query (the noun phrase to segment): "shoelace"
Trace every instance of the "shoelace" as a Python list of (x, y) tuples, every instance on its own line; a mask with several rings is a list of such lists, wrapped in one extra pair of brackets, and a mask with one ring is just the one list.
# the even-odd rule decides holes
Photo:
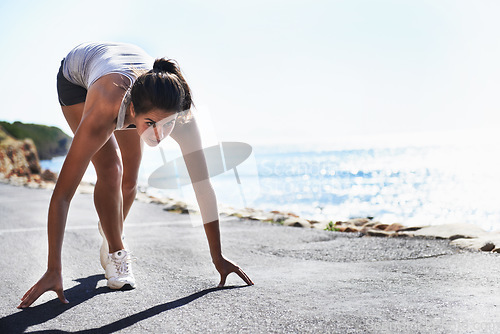
[(133, 261), (135, 261), (135, 258), (132, 258), (131, 253), (130, 251), (125, 258), (121, 260), (119, 260), (111, 258), (112, 261), (114, 265), (119, 276), (126, 275), (130, 274), (129, 273), (129, 269), (128, 265)]

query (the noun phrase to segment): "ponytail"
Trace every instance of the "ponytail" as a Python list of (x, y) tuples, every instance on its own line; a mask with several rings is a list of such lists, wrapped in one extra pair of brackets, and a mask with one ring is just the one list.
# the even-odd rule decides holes
[(135, 112), (139, 114), (144, 113), (154, 108), (162, 109), (169, 111), (181, 112), (190, 109), (192, 104), (191, 91), (189, 86), (183, 76), (177, 62), (171, 59), (159, 58), (154, 61), (153, 69), (138, 77), (133, 86), (131, 92), (132, 100)]
[(159, 58), (155, 60), (153, 67), (153, 72), (158, 73), (164, 72), (166, 73), (177, 74), (175, 75), (180, 74), (180, 70), (176, 62), (171, 59)]

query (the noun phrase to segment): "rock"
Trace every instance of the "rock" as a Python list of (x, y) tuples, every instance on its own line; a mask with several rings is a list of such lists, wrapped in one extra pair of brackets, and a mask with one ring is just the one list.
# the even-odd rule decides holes
[(491, 251), (491, 252), (496, 253), (500, 253), (500, 248), (496, 248)]
[(40, 184), (37, 182), (31, 181), (29, 181), (24, 185), (29, 188), (34, 189), (40, 188)]
[(273, 217), (270, 217), (262, 213), (255, 213), (250, 216), (249, 219), (253, 220), (264, 221), (273, 220)]
[(384, 237), (389, 237), (394, 235), (395, 233), (396, 232), (391, 232), (375, 229), (371, 229), (364, 232), (364, 233), (369, 236)]
[(231, 216), (237, 213), (237, 211), (231, 207), (224, 207), (219, 210), (219, 212), (220, 214), (228, 216)]
[(300, 227), (309, 228), (311, 227), (310, 223), (306, 220), (299, 217), (290, 217), (283, 222), (283, 225), (287, 226)]
[(468, 238), (470, 239), (456, 239), (450, 242), (450, 244), (458, 247), (465, 248), (473, 250), (479, 250), (484, 244), (485, 243), (480, 240), (472, 238)]
[(365, 234), (367, 234), (368, 231), (372, 230), (372, 227), (368, 226), (364, 226), (360, 229), (360, 233)]
[(500, 233), (496, 232), (497, 233), (492, 233), (486, 234), (480, 237), (474, 238), (461, 238), (451, 241), (451, 244), (459, 247), (464, 248), (470, 249), (478, 251), (489, 251), (496, 252), (496, 245), (500, 245)]
[[(148, 203), (163, 205), (168, 206), (172, 204), (172, 205), (174, 204), (169, 201), (164, 199), (158, 198), (154, 196), (148, 196)], [(165, 211), (165, 206), (164, 209)]]
[(325, 221), (320, 221), (316, 224), (312, 225), (312, 227), (316, 229), (325, 230), (327, 227), (329, 223), (329, 221), (327, 220), (323, 220)]
[(4, 174), (8, 179), (14, 176), (22, 177), (23, 176), (29, 177), (30, 175), (42, 173), (35, 145), (31, 139), (19, 140), (9, 138), (4, 140), (0, 145), (0, 173)]
[(475, 225), (469, 224), (445, 224), (443, 225), (439, 225), (423, 227), (420, 229), (414, 232), (414, 236), (431, 237), (441, 239), (448, 239), (453, 236), (460, 235), (466, 238), (475, 238), (487, 235), (486, 231)]
[(341, 232), (359, 232), (359, 230), (356, 226), (352, 225), (348, 226), (342, 226), (338, 228), (338, 231)]
[(367, 228), (375, 226), (377, 223), (378, 225), (378, 222), (370, 221), (366, 223), (363, 226), (363, 228)]
[(385, 228), (384, 231), (389, 232), (393, 231), (396, 232), (404, 228), (405, 227), (401, 224), (397, 223), (393, 223)]
[(461, 239), (470, 239), (470, 238), (460, 234), (456, 234), (458, 235), (453, 235), (449, 237), (449, 240), (454, 241), (452, 240)]
[(280, 213), (276, 214), (274, 214), (273, 218), (273, 222), (279, 223), (284, 221), (288, 218), (286, 216)]
[(413, 227), (405, 227), (399, 230), (399, 232), (410, 232), (419, 230), (424, 227), (420, 226), (415, 226)]
[(388, 224), (379, 223), (375, 225), (372, 227), (375, 229), (381, 230), (384, 230), (390, 225)]
[(199, 214), (199, 208), (197, 206), (193, 205), (187, 205), (185, 209), (183, 209), (181, 213), (186, 214)]
[(25, 139), (23, 145), (23, 149), (25, 158), (27, 162), (30, 174), (40, 174), (41, 172), (41, 168), (38, 156), (36, 147), (31, 139)]
[(491, 250), (495, 249), (495, 244), (494, 244), (490, 242), (489, 242), (485, 244), (481, 247), (480, 248), (481, 251), (493, 251)]
[(41, 174), (41, 178), (43, 181), (56, 182), (57, 180), (57, 174), (56, 174), (48, 169), (47, 169)]
[(352, 218), (354, 219), (349, 219), (346, 223), (355, 225), (356, 226), (362, 226), (371, 221), (371, 219), (365, 218)]
[(237, 212), (232, 215), (241, 218), (249, 218), (255, 213), (247, 209), (246, 207), (246, 209), (235, 211)]
[(177, 201), (177, 202), (169, 204), (168, 204), (162, 209), (165, 211), (172, 211), (182, 213), (187, 213), (189, 212), (187, 204), (181, 201)]

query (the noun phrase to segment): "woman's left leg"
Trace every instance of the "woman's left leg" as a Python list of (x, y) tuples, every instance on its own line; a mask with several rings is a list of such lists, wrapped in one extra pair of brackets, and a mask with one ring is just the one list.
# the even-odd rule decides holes
[(139, 169), (142, 157), (142, 152), (143, 144), (136, 130), (129, 130), (114, 131), (114, 135), (118, 143), (121, 152), (123, 168), (122, 186), (123, 202), (123, 219), (125, 220), (135, 199), (137, 190), (137, 182)]

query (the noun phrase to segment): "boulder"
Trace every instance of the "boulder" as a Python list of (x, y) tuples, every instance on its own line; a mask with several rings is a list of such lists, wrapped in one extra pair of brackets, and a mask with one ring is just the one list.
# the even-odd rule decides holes
[(390, 232), (392, 231), (396, 232), (406, 227), (401, 224), (397, 223), (393, 223), (385, 228), (384, 231)]
[(300, 227), (310, 228), (311, 226), (311, 224), (305, 219), (303, 219), (299, 217), (291, 217), (283, 221), (283, 225), (287, 226)]
[(399, 232), (411, 232), (419, 230), (424, 227), (422, 226), (412, 226), (410, 227), (405, 227), (400, 229)]
[(359, 232), (359, 230), (356, 226), (352, 225), (348, 225), (346, 226), (342, 226), (338, 227), (338, 231), (341, 232), (351, 232), (351, 233), (355, 232)]
[(57, 174), (47, 169), (46, 170), (45, 169), (41, 175), (41, 179), (44, 181), (52, 182), (56, 182), (57, 180)]
[(241, 218), (250, 218), (254, 213), (254, 212), (249, 210), (248, 208), (244, 208), (246, 209), (236, 211), (233, 215), (234, 216)]
[(32, 175), (41, 175), (41, 168), (36, 148), (32, 140), (31, 139), (17, 140), (9, 138), (0, 143), (0, 173), (4, 175), (7, 179), (13, 176), (22, 177), (29, 177)]
[(389, 227), (389, 224), (378, 223), (374, 225), (373, 228), (376, 229), (380, 230), (384, 230)]
[(322, 220), (324, 221), (320, 221), (317, 223), (312, 225), (313, 228), (323, 230), (327, 229), (329, 222), (328, 220)]
[(491, 250), (495, 249), (495, 244), (491, 243), (492, 242), (488, 242), (486, 243), (481, 247), (480, 248), (481, 251), (493, 251)]
[[(437, 238), (440, 239), (448, 239), (451, 237), (459, 235), (465, 238), (475, 238), (487, 235), (487, 232), (476, 225), (470, 224), (459, 223), (457, 224), (452, 224), (436, 225), (424, 227), (412, 233), (416, 236)], [(461, 240), (461, 238), (456, 240)]]
[(362, 226), (370, 222), (372, 220), (368, 218), (351, 218), (353, 219), (349, 219), (346, 223), (351, 224), (357, 226)]
[(451, 241), (451, 244), (462, 248), (467, 248), (473, 250), (480, 251), (495, 252), (499, 252), (498, 249), (500, 245), (500, 233), (491, 233), (477, 238), (468, 238), (466, 239), (462, 238)]
[(278, 223), (285, 221), (287, 218), (288, 217), (280, 213), (275, 213), (273, 217), (273, 222)]
[(264, 221), (272, 221), (274, 216), (272, 214), (271, 216), (266, 214), (262, 212), (258, 213), (255, 213), (250, 216), (249, 215), (249, 219), (253, 220)]
[(168, 204), (162, 209), (165, 211), (172, 211), (182, 213), (188, 213), (188, 208), (187, 204), (181, 201), (177, 201), (177, 202), (169, 204)]
[(366, 223), (361, 227), (366, 228), (367, 228), (375, 226), (375, 225), (379, 223), (374, 221), (370, 221)]
[(237, 212), (234, 208), (230, 207), (223, 207), (219, 209), (219, 213), (222, 215), (229, 216), (235, 215)]

